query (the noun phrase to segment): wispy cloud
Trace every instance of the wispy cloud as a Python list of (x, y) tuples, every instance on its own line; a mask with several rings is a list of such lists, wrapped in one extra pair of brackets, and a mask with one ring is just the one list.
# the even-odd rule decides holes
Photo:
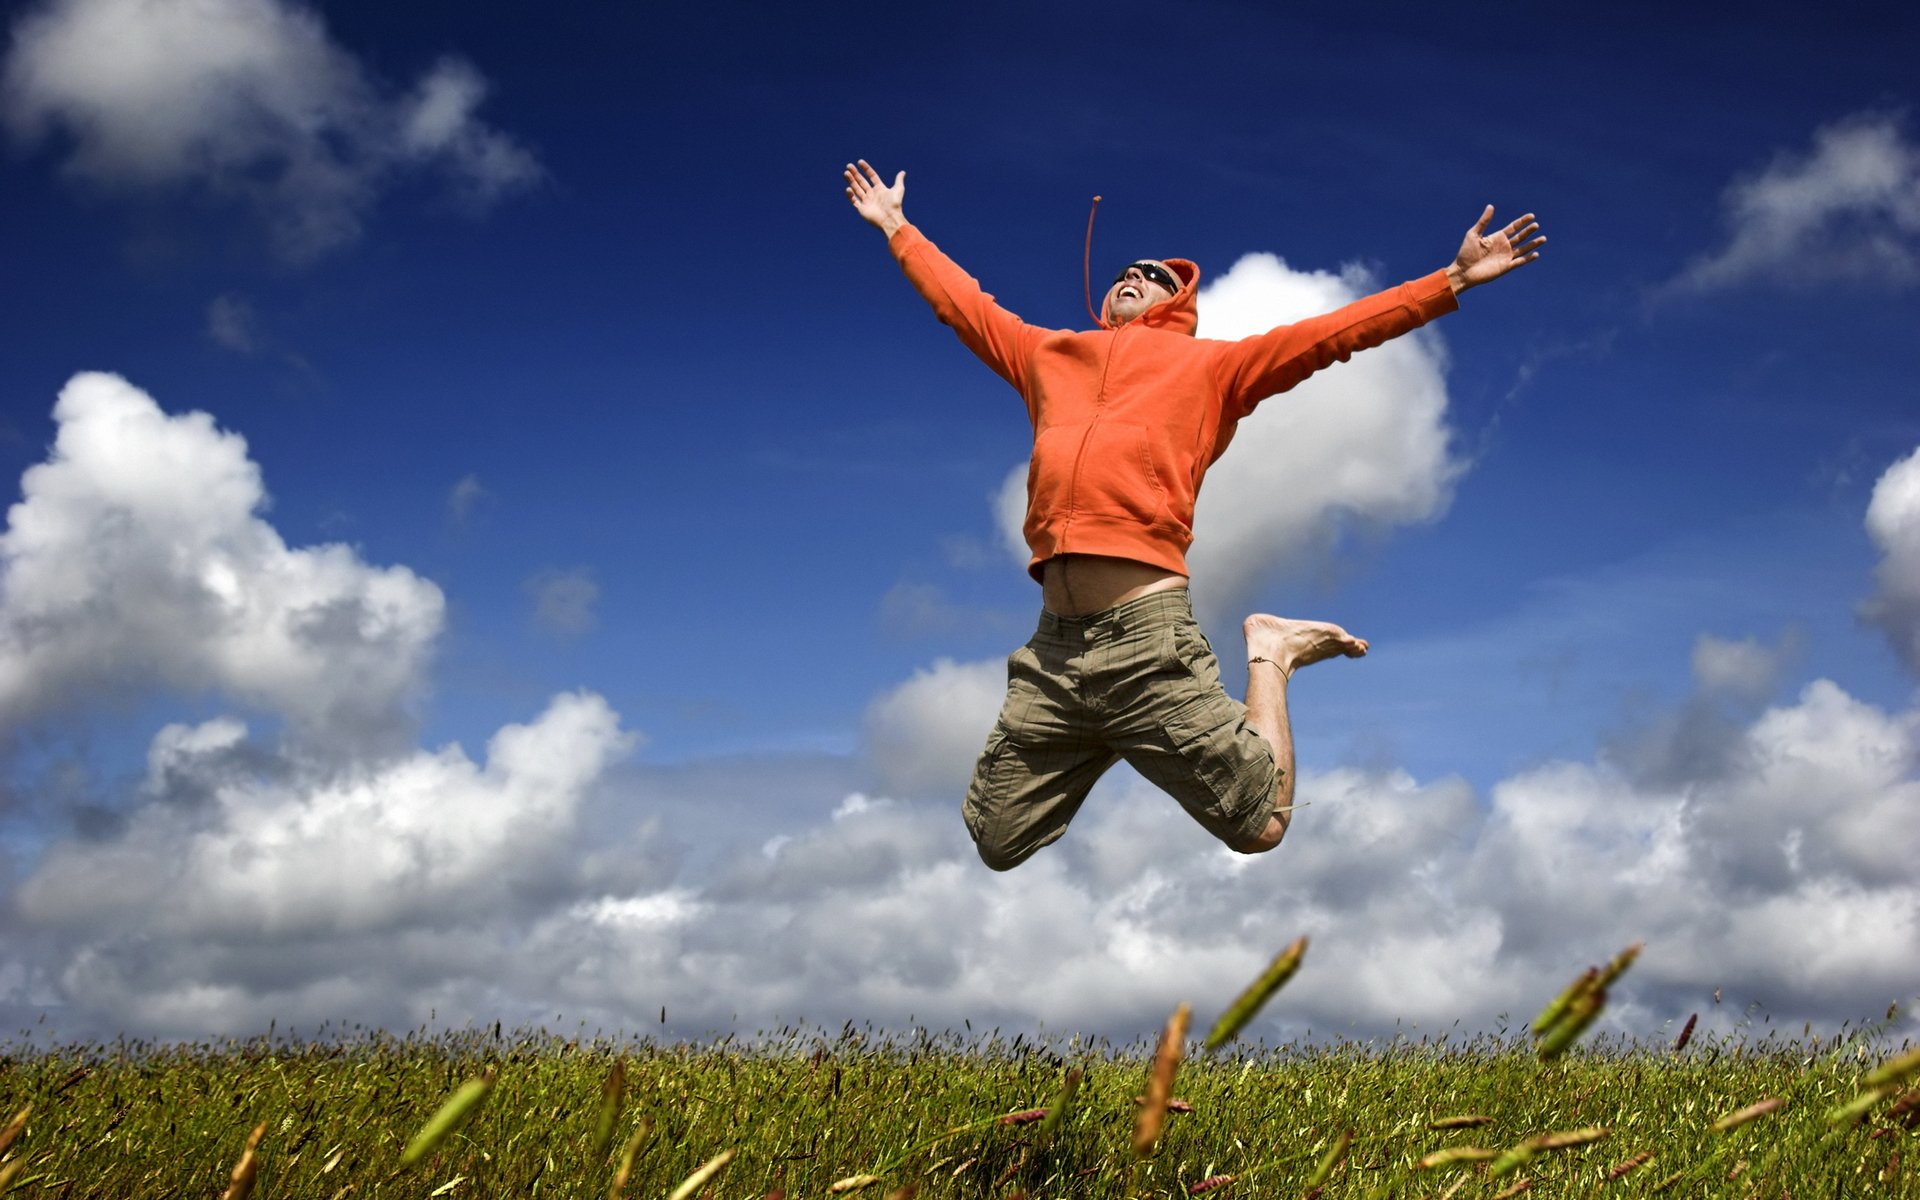
[(1728, 186), (1723, 198), (1729, 235), (1723, 247), (1692, 262), (1668, 287), (1670, 291), (1718, 291), (1756, 281), (1792, 286), (1850, 283), (1905, 287), (1920, 282), (1920, 148), (1906, 138), (1900, 117), (1889, 113), (1869, 112), (1854, 115), (1816, 131), (1810, 150), (1781, 152), (1767, 167)]
[(15, 138), (31, 145), (63, 134), (66, 173), (78, 182), (116, 191), (186, 190), (245, 206), (263, 223), (277, 252), (291, 262), (307, 262), (358, 237), (371, 207), (388, 184), (410, 172), (433, 172), (463, 201), (480, 206), (538, 179), (542, 170), (531, 152), (476, 117), (487, 86), (474, 67), (454, 57), (440, 60), (410, 90), (396, 95), (328, 35), (319, 14), (294, 0), (45, 0), (18, 17), (0, 79), (0, 111)]
[(596, 606), (600, 597), (600, 588), (589, 568), (576, 568), (569, 570), (546, 569), (525, 582), (525, 589), (533, 602), (533, 617), (537, 625), (552, 633), (575, 636), (590, 632), (597, 624)]
[(215, 343), (243, 354), (254, 354), (260, 349), (257, 313), (252, 304), (243, 296), (231, 293), (219, 295), (209, 303), (207, 313), (207, 334)]

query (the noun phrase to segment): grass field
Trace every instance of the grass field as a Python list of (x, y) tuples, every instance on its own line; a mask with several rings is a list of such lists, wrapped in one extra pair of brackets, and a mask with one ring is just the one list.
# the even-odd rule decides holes
[[(775, 1032), (751, 1045), (582, 1040), (498, 1030), (166, 1046), (129, 1043), (12, 1051), (0, 1059), (0, 1115), (24, 1113), (0, 1133), (0, 1191), (19, 1197), (417, 1197), (450, 1196), (822, 1197), (1311, 1196), (1864, 1196), (1919, 1197), (1920, 1052), (1866, 1032), (1829, 1038), (1699, 1037), (1683, 1048), (1603, 1040), (1544, 1059), (1535, 1038), (1265, 1046), (1219, 1037), (1215, 1050), (1185, 1036), (1183, 1011), (1157, 1046), (934, 1035), (880, 1036), (861, 1029)], [(1244, 1023), (1272, 987), (1222, 1017)]]

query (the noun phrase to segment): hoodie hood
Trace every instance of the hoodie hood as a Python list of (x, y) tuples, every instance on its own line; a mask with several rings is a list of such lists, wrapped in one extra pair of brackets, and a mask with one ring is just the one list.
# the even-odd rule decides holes
[[(1181, 282), (1180, 289), (1170, 298), (1154, 304), (1132, 323), (1146, 325), (1192, 336), (1197, 332), (1197, 286), (1202, 273), (1197, 264), (1189, 260), (1178, 258), (1157, 259), (1168, 267)], [(1109, 319), (1106, 303), (1103, 298), (1100, 326), (1105, 329), (1118, 329)]]

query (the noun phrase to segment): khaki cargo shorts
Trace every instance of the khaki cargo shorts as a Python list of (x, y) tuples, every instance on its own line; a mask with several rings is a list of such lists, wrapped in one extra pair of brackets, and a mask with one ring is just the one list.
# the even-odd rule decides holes
[(1204, 828), (1231, 847), (1245, 846), (1265, 829), (1280, 776), (1269, 741), (1246, 722), (1245, 708), (1222, 688), (1217, 660), (1193, 617), (1185, 588), (1154, 593), (1099, 613), (1070, 618), (1043, 611), (1034, 637), (1009, 658), (1007, 700), (979, 759), (963, 805), (964, 820), (984, 862), (996, 870), (1010, 869), (1060, 837), (1098, 778), (1122, 758), (1177, 800)]

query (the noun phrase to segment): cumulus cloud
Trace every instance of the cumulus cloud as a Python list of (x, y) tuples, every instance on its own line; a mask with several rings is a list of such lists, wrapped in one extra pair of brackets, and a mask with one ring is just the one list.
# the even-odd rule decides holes
[(1920, 672), (1920, 448), (1887, 469), (1875, 484), (1865, 520), (1866, 530), (1883, 556), (1875, 571), (1875, 592), (1861, 607), (1862, 616), (1885, 634), (1896, 653), (1910, 669)]
[(1730, 233), (1725, 246), (1691, 263), (1671, 286), (1685, 290), (1714, 291), (1758, 280), (1795, 286), (1842, 282), (1910, 286), (1920, 279), (1920, 149), (1905, 137), (1901, 122), (1894, 114), (1859, 113), (1816, 131), (1810, 150), (1781, 152), (1767, 167), (1730, 185), (1722, 198)]
[(93, 705), (123, 691), (213, 692), (279, 714), (308, 737), (381, 738), (409, 727), (407, 715), (444, 616), (440, 589), (403, 567), (374, 567), (343, 544), (293, 549), (258, 514), (267, 501), (261, 478), (240, 435), (220, 430), (206, 413), (167, 414), (149, 396), (116, 375), (78, 374), (61, 392), (53, 414), (59, 429), (48, 460), (27, 470), (0, 541), (0, 724), (7, 725)]
[[(640, 1031), (666, 1007), (672, 1033), (751, 1032), (798, 1020), (1143, 1036), (1182, 998), (1209, 1020), (1294, 935), (1313, 938), (1305, 969), (1251, 1032), (1266, 1036), (1517, 1026), (1579, 969), (1641, 939), (1648, 947), (1608, 1009), (1614, 1028), (1655, 1035), (1722, 989), (1734, 1011), (1755, 1004), (1782, 1023), (1868, 1018), (1919, 993), (1920, 711), (1882, 709), (1823, 679), (1769, 706), (1782, 648), (1707, 636), (1695, 643), (1696, 704), (1747, 703), (1742, 715), (1722, 708), (1713, 753), (1663, 765), (1615, 754), (1532, 766), (1480, 793), (1462, 780), (1355, 766), (1304, 774), (1289, 842), (1271, 856), (1238, 857), (1215, 843), (1167, 797), (1122, 769), (1103, 781), (1063, 841), (1008, 875), (977, 862), (955, 806), (1004, 686), (1003, 664), (937, 662), (875, 700), (864, 727), (870, 784), (831, 803), (779, 803), (802, 788), (792, 768), (686, 773), (615, 766), (636, 739), (597, 695), (565, 693), (530, 721), (500, 729), (477, 762), (457, 745), (370, 753), (260, 735), (231, 715), (161, 727), (115, 825), (51, 842), (9, 874), (10, 961), (0, 979), (13, 1004), (50, 1005), (65, 1033), (194, 1036), (353, 1020), (391, 1027), (498, 1020)], [(28, 659), (18, 630), (51, 631), (50, 645), (119, 645), (157, 681), (244, 690), (225, 675), (257, 623), (223, 617), (262, 611), (296, 558), (258, 518), (259, 476), (239, 440), (200, 414), (170, 418), (120, 379), (86, 375), (64, 393), (54, 456), (28, 474), (4, 543), (9, 703), (24, 705), (23, 671), (79, 694), (86, 672)], [(178, 658), (160, 661), (125, 611), (136, 584)], [(298, 691), (257, 684), (263, 708), (299, 713)], [(376, 686), (340, 696), (339, 705), (390, 706)], [(20, 545), (63, 550), (21, 574)], [(275, 662), (282, 643), (262, 636), (252, 653)], [(383, 573), (348, 560), (362, 590)]]
[[(1277, 569), (1309, 567), (1321, 561), (1347, 527), (1399, 525), (1433, 520), (1444, 512), (1464, 464), (1452, 455), (1442, 345), (1424, 330), (1372, 349), (1325, 370), (1289, 392), (1268, 400), (1240, 425), (1230, 451), (1209, 471), (1195, 514), (1195, 541), (1188, 558), (1209, 615), (1236, 609), (1259, 581)], [(1339, 274), (1295, 270), (1272, 254), (1251, 254), (1202, 288), (1198, 301), (1201, 333), (1210, 338), (1237, 339), (1335, 309), (1380, 287), (1366, 271), (1351, 266)], [(1007, 476), (993, 503), (1004, 542), (1023, 564), (1029, 556), (1019, 529), (1025, 506), (1025, 466)]]
[(433, 170), (459, 198), (479, 206), (539, 178), (540, 166), (529, 152), (476, 117), (486, 83), (471, 65), (454, 58), (440, 61), (406, 94), (392, 95), (349, 52), (331, 40), (318, 14), (295, 0), (49, 0), (27, 10), (14, 24), (11, 49), (0, 71), (0, 111), (15, 139), (34, 145), (58, 134), (64, 140), (66, 174), (91, 186), (131, 191), (187, 189), (249, 206), (264, 223), (277, 250), (290, 261), (307, 261), (357, 237), (379, 192), (406, 171)]

